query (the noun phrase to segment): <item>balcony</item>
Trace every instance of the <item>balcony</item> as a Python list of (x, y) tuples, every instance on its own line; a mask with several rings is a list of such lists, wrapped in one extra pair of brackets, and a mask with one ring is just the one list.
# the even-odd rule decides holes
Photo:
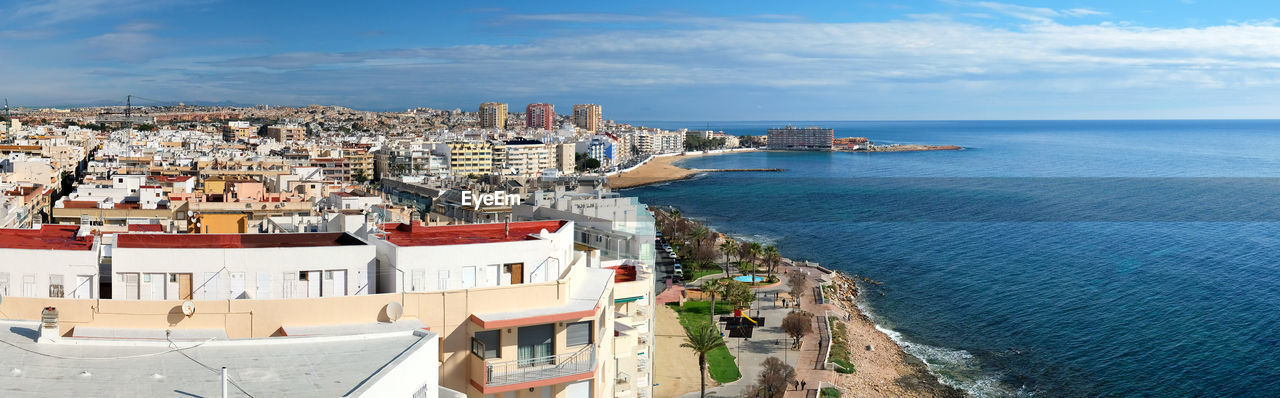
[(485, 387), (498, 387), (518, 384), (531, 383), (574, 376), (595, 372), (595, 346), (592, 344), (574, 352), (549, 356), (505, 361), (485, 362)]

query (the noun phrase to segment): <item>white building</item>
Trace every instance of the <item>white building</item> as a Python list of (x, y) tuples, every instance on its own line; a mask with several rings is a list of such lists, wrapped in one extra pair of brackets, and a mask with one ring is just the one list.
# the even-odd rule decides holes
[(375, 291), (373, 274), (376, 270), (375, 248), (349, 233), (258, 234), (118, 234), (112, 254), (112, 298), (131, 300), (177, 300), (270, 299), (359, 295), (369, 294)]
[(80, 226), (62, 225), (45, 225), (38, 229), (0, 229), (0, 296), (71, 298), (99, 298), (97, 277), (99, 273), (98, 246), (93, 235), (82, 236), (78, 234)]
[(429, 227), (413, 224), (386, 225), (384, 235), (372, 241), (378, 249), (379, 271), (378, 278), (379, 292), (389, 293), (402, 291), (421, 292), (533, 283), (557, 280), (574, 258), (572, 221), (540, 221), (535, 222), (478, 224)]

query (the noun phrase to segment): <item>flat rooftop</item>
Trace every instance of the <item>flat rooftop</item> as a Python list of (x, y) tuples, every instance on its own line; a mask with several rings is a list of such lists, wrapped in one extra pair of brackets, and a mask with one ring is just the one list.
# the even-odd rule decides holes
[(550, 232), (556, 232), (568, 222), (556, 220), (554, 221), (541, 221), (461, 225), (428, 227), (416, 224), (384, 224), (387, 241), (398, 246), (436, 246), (520, 241), (538, 239), (532, 235), (540, 233), (544, 229)]
[(170, 234), (138, 233), (118, 234), (116, 238), (116, 248), (183, 249), (233, 248), (287, 248), (366, 245), (363, 241), (345, 232), (334, 233), (294, 233), (272, 234)]
[[(313, 337), (281, 337), (236, 340), (210, 339), (176, 342), (181, 352), (172, 349), (166, 340), (150, 341), (99, 339), (74, 343), (75, 338), (63, 338), (64, 343), (36, 344), (38, 322), (0, 321), (0, 352), (4, 381), (0, 383), (0, 396), (101, 396), (105, 397), (180, 396), (216, 397), (220, 395), (221, 385), (218, 369), (227, 366), (229, 378), (250, 395), (258, 397), (335, 397), (359, 394), (369, 384), (400, 364), (406, 356), (427, 346), (435, 334), (423, 330), (360, 335)], [(247, 395), (229, 385), (229, 396), (242, 397)]]
[(76, 235), (80, 227), (75, 225), (44, 225), (39, 229), (0, 229), (0, 248), (44, 250), (92, 250), (94, 237), (90, 235), (81, 237)]

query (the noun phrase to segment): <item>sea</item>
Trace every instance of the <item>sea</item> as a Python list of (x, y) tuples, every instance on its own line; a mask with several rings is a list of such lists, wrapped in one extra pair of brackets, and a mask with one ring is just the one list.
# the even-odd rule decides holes
[(951, 144), (964, 150), (890, 153), (760, 152), (691, 158), (677, 163), (683, 167), (715, 169), (777, 168), (785, 171), (703, 173), (692, 179), (622, 190), (649, 205), (672, 206), (730, 236), (777, 245), (782, 253), (867, 279), (861, 304), (881, 328), (945, 382), (979, 396), (1173, 396), (1280, 397), (1280, 120), (1191, 120), (1185, 121), (964, 121), (890, 122), (828, 121), (691, 122), (632, 121), (637, 125), (670, 129), (711, 129), (733, 134), (763, 134), (767, 128), (790, 125), (834, 128), (837, 137), (867, 137), (877, 144)]

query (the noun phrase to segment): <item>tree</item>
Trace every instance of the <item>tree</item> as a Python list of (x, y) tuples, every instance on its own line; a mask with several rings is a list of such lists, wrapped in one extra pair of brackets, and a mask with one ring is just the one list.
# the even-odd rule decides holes
[(751, 288), (745, 283), (733, 280), (727, 280), (721, 294), (724, 299), (734, 304), (735, 308), (747, 308), (755, 299), (755, 295)]
[(776, 357), (770, 357), (761, 363), (763, 368), (757, 378), (756, 382), (743, 391), (743, 397), (754, 397), (779, 398), (784, 396), (788, 385), (795, 381), (796, 374), (795, 369)]
[(352, 180), (358, 183), (362, 184), (368, 180), (368, 176), (367, 176), (362, 168), (356, 168), (352, 174)]
[(709, 313), (711, 322), (715, 323), (716, 300), (716, 296), (722, 294), (725, 290), (725, 285), (724, 281), (717, 279), (711, 279), (702, 283), (701, 291), (711, 296), (711, 304)]
[(736, 241), (726, 238), (719, 246), (720, 251), (725, 257), (724, 267), (725, 277), (729, 277), (729, 265), (731, 262), (731, 256), (736, 253), (738, 245)]
[(601, 167), (601, 163), (599, 160), (592, 158), (587, 158), (577, 166), (577, 171), (585, 171), (597, 169)]
[(757, 242), (753, 242), (748, 245), (748, 256), (750, 264), (751, 270), (752, 281), (755, 282), (755, 272), (757, 263), (757, 259), (760, 259), (764, 252), (762, 246)]
[(148, 123), (144, 123), (134, 127), (134, 130), (141, 131), (153, 131), (157, 129), (157, 125)]
[(769, 245), (763, 249), (763, 260), (767, 268), (768, 274), (771, 279), (773, 277), (775, 268), (781, 263), (781, 257), (776, 245)]
[(799, 339), (812, 332), (812, 327), (810, 317), (803, 314), (797, 311), (791, 311), (783, 320), (781, 326), (783, 331), (793, 338), (793, 345), (799, 343)]
[(808, 275), (802, 271), (796, 270), (787, 273), (788, 279), (787, 283), (790, 288), (790, 294), (797, 304), (802, 296), (809, 290), (810, 286)]
[(691, 348), (697, 355), (699, 363), (700, 373), (701, 390), (700, 397), (705, 397), (706, 388), (707, 354), (714, 349), (725, 346), (725, 343), (719, 331), (711, 324), (706, 324), (696, 323), (685, 328), (685, 340), (681, 347)]

